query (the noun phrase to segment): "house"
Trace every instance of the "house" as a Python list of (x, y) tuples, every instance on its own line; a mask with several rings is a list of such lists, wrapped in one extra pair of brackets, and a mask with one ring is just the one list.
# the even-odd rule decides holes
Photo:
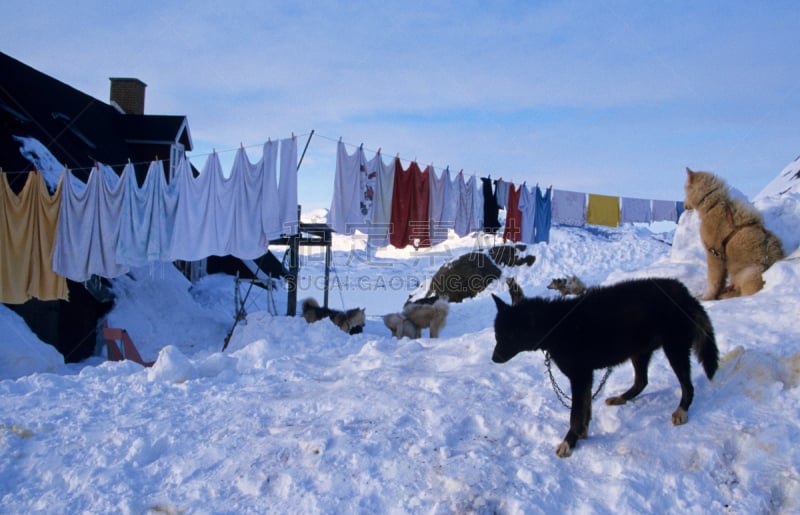
[[(13, 190), (18, 194), (34, 166), (20, 151), (20, 138), (32, 138), (43, 144), (55, 158), (73, 171), (78, 178), (86, 180), (95, 163), (100, 162), (110, 166), (119, 174), (129, 161), (134, 164), (138, 181), (142, 184), (151, 161), (157, 158), (164, 161), (165, 173), (169, 174), (179, 158), (193, 148), (187, 118), (179, 115), (145, 115), (145, 83), (135, 78), (110, 78), (110, 101), (99, 100), (0, 52), (0, 168), (6, 173)], [(112, 308), (112, 299), (102, 287), (105, 280), (98, 278), (85, 284), (68, 281), (70, 302), (32, 299), (24, 304), (6, 306), (21, 315), (41, 340), (54, 346), (64, 355), (67, 362), (81, 361), (94, 353), (99, 319)]]
[(92, 97), (5, 54), (0, 52), (0, 166), (6, 173), (13, 173), (12, 187), (17, 192), (25, 181), (25, 171), (32, 170), (32, 165), (19, 151), (20, 144), (14, 137), (31, 137), (37, 139), (61, 162), (80, 178), (85, 179), (96, 162), (105, 163), (119, 173), (127, 162), (134, 163), (139, 183), (143, 181), (151, 160), (162, 159), (167, 174), (176, 165), (179, 158), (193, 148), (187, 117), (178, 115), (145, 115), (145, 83), (135, 78), (110, 78), (110, 97), (108, 103)]

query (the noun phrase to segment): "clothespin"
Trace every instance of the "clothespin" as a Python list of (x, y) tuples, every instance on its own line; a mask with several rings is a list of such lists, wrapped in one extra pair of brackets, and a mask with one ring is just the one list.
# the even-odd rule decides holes
[(363, 151), (363, 142), (362, 142), (359, 147), (360, 148), (358, 149)]
[(340, 136), (339, 141), (339, 143), (342, 143), (342, 136)]
[(381, 147), (379, 147), (377, 151), (377, 154), (381, 154)]

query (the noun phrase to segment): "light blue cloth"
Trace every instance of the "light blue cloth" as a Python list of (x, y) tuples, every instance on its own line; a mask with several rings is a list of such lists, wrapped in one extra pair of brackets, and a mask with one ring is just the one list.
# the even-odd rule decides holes
[(391, 222), (392, 200), (393, 196), (395, 167), (392, 161), (389, 166), (383, 162), (380, 151), (366, 164), (367, 176), (375, 175), (374, 199), (371, 209), (371, 222), (368, 232), (368, 244), (377, 247), (384, 247), (390, 245), (389, 232)]
[(117, 262), (132, 267), (144, 266), (150, 262), (168, 261), (168, 252), (174, 226), (177, 203), (177, 189), (167, 183), (162, 162), (154, 161), (150, 165), (141, 189), (138, 185), (135, 172), (132, 165), (125, 166), (121, 178), (127, 190), (125, 197), (120, 227), (119, 240), (116, 248)]
[(678, 218), (677, 203), (674, 201), (652, 200), (653, 222), (666, 221), (677, 222)]
[(526, 243), (534, 243), (535, 239), (536, 201), (533, 192), (523, 184), (520, 188), (518, 207), (521, 214), (521, 220), (520, 241)]
[(85, 187), (82, 191), (75, 191), (71, 172), (67, 171), (62, 184), (62, 198), (53, 256), (53, 270), (60, 275), (77, 282), (87, 281), (93, 274), (112, 279), (127, 272), (129, 267), (117, 263), (116, 250), (119, 237), (121, 216), (123, 208), (126, 182), (120, 181), (112, 188), (96, 166), (90, 174)]
[(651, 201), (648, 199), (644, 199), (623, 197), (621, 200), (621, 223), (651, 223), (653, 220), (653, 215), (651, 207)]
[[(430, 225), (429, 230), (430, 242), (433, 246), (446, 240), (448, 235), (447, 230), (453, 228), (454, 221), (452, 217), (449, 220), (445, 218), (447, 207), (448, 193), (452, 186), (448, 169), (443, 170), (439, 177), (437, 177), (434, 167), (431, 165), (429, 179), (430, 183), (429, 204), (429, 221)], [(448, 195), (452, 198), (452, 194)]]

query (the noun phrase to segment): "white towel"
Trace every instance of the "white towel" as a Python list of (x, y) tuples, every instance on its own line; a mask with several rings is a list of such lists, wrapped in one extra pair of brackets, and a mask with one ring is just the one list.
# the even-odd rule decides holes
[(64, 277), (79, 282), (86, 281), (94, 274), (108, 278), (114, 278), (127, 272), (129, 268), (116, 262), (116, 250), (120, 232), (120, 219), (123, 207), (125, 191), (125, 181), (118, 181), (115, 187), (111, 189), (99, 168), (94, 168), (90, 173), (85, 189), (80, 192), (75, 191), (71, 174), (68, 170), (62, 185), (62, 200), (53, 259), (53, 270)]
[(278, 143), (271, 140), (264, 144), (262, 152), (262, 159), (254, 166), (260, 175), (262, 200), (260, 208), (262, 239), (262, 246), (266, 247), (271, 239), (277, 238), (281, 235), (283, 228), (281, 219), (279, 215), (280, 203), (277, 174)]
[(449, 170), (444, 169), (438, 178), (434, 168), (431, 164), (430, 171), (429, 218), (430, 222), (429, 233), (431, 245), (443, 242), (447, 239), (448, 233), (448, 229), (452, 228), (452, 220), (447, 220), (443, 217), (445, 209), (445, 203), (448, 191), (452, 186), (449, 176)]
[(576, 226), (581, 226), (586, 224), (586, 194), (582, 193), (564, 190), (553, 190), (552, 207), (552, 219), (553, 223)]
[(333, 197), (329, 214), (329, 226), (337, 233), (350, 235), (366, 221), (361, 211), (361, 203), (363, 196), (362, 174), (361, 169), (366, 167), (366, 161), (361, 147), (352, 155), (347, 154), (345, 146), (340, 140), (337, 147), (337, 160), (334, 184)]
[(298, 230), (298, 215), (297, 168), (297, 141), (295, 136), (285, 139), (280, 142), (280, 171), (278, 187), (280, 208), (279, 217), (282, 228), (282, 233), (289, 235), (297, 234)]
[(648, 223), (652, 222), (652, 211), (650, 201), (649, 199), (645, 199), (622, 197), (621, 202), (621, 223)]
[(390, 245), (389, 236), (393, 196), (395, 167), (393, 161), (388, 165), (383, 162), (381, 154), (377, 153), (366, 165), (367, 175), (375, 174), (375, 180), (374, 195), (371, 213), (371, 222), (368, 232), (368, 244), (377, 247), (382, 247)]
[(662, 221), (666, 221), (677, 222), (677, 205), (675, 201), (653, 200), (652, 202), (653, 222)]

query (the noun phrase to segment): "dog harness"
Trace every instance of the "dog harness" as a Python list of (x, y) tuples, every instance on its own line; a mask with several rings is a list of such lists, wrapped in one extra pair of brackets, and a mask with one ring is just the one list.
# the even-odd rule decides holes
[[(728, 222), (732, 227), (732, 229), (722, 241), (720, 246), (720, 250), (718, 250), (713, 247), (709, 247), (708, 251), (716, 257), (724, 261), (727, 259), (725, 252), (728, 243), (739, 231), (745, 228), (758, 225), (756, 221), (749, 222), (744, 224), (736, 225), (734, 224), (733, 215), (729, 203), (725, 204), (726, 215)], [(765, 245), (767, 240), (765, 236)]]

